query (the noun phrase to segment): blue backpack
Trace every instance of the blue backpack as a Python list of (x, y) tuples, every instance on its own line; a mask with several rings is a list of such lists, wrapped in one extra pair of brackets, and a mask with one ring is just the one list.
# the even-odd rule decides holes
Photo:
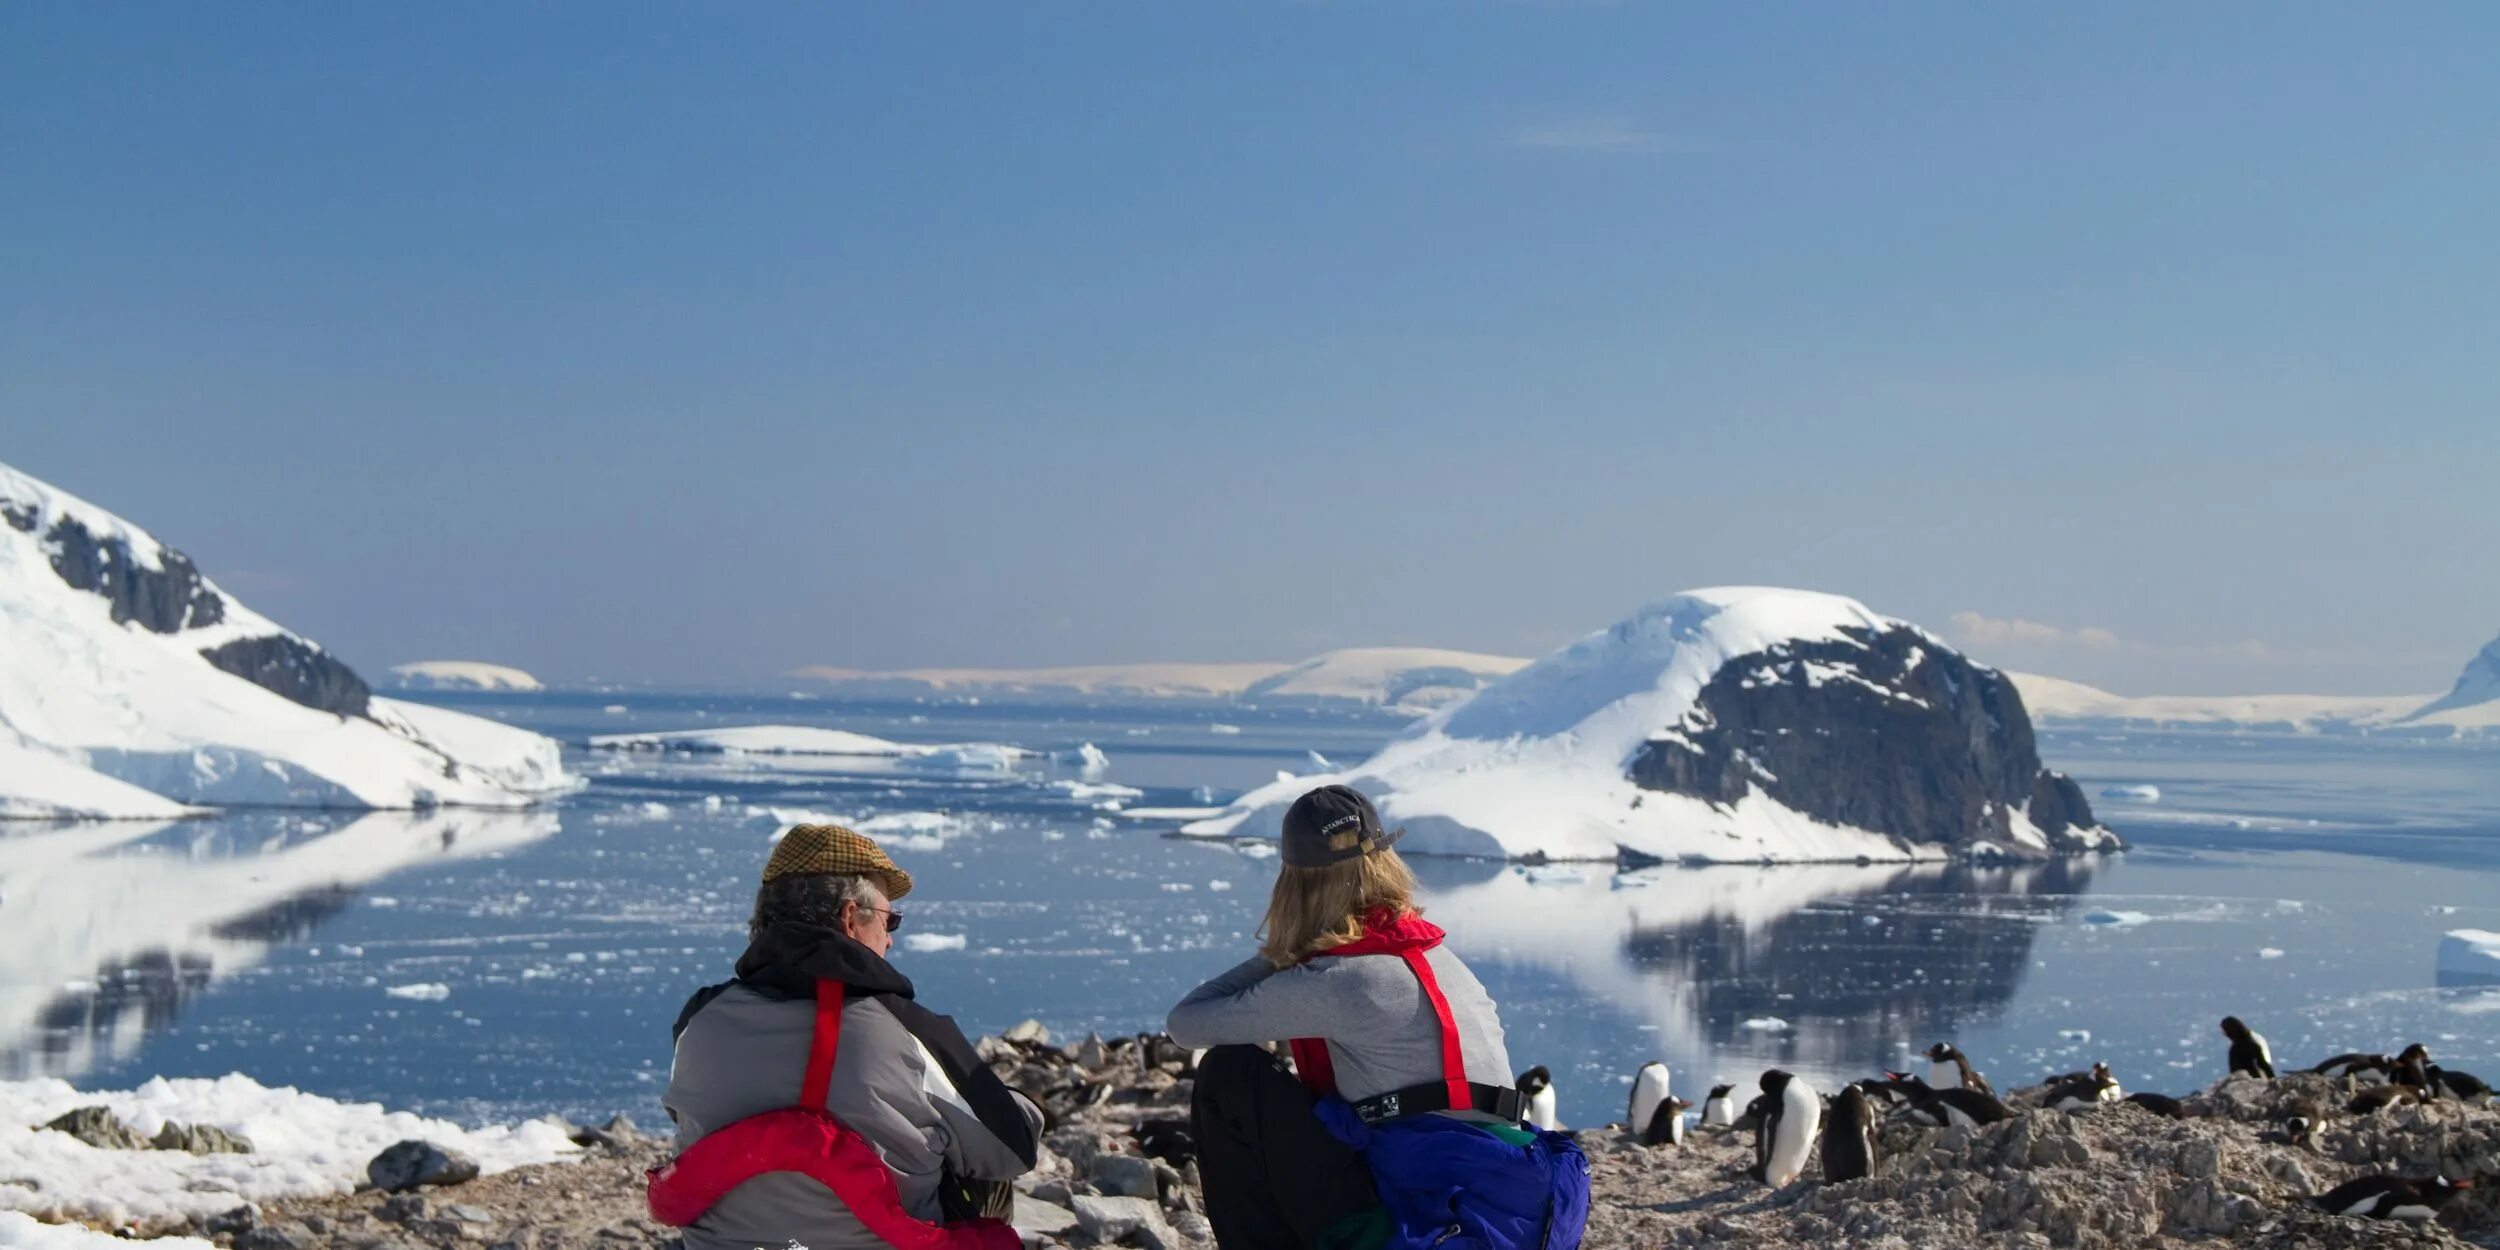
[(1576, 1250), (1585, 1229), (1590, 1199), (1590, 1164), (1573, 1140), (1565, 1134), (1536, 1130), (1527, 1145), (1515, 1145), (1480, 1125), (1440, 1115), (1414, 1115), (1378, 1124), (1365, 1124), (1348, 1103), (1334, 1096), (1321, 1099), (1314, 1110), (1335, 1138), (1364, 1155), (1393, 1226), (1384, 1250)]

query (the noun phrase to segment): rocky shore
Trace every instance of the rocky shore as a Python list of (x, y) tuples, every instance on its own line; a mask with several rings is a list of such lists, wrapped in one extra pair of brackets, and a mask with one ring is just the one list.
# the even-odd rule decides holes
[[(2355, 1116), (2342, 1111), (2357, 1086), (2296, 1074), (2269, 1083), (2238, 1078), (2186, 1099), (2184, 1120), (2116, 1104), (2073, 1115), (2037, 1106), (2039, 1088), (2012, 1093), (2013, 1118), (1980, 1128), (1922, 1128), (1896, 1118), (1880, 1126), (1884, 1165), (1872, 1179), (1825, 1185), (1816, 1165), (1797, 1183), (1776, 1192), (1750, 1180), (1751, 1134), (1702, 1128), (1682, 1147), (1642, 1147), (1612, 1125), (1577, 1133), (1592, 1163), (1595, 1205), (1585, 1245), (1597, 1250), (1682, 1246), (1813, 1247), (2374, 1247), (2500, 1246), (2500, 1108), (2443, 1102)], [(1190, 1055), (1158, 1036), (1054, 1045), (1036, 1024), (979, 1043), (1001, 1076), (1040, 1099), (1052, 1119), (1040, 1168), (1019, 1183), (1017, 1222), (1031, 1245), (1079, 1248), (1116, 1244), (1146, 1250), (1211, 1248), (1187, 1126)], [(668, 1246), (675, 1236), (643, 1216), (642, 1171), (665, 1157), (665, 1143), (613, 1125), (593, 1133), (583, 1160), (396, 1194), (377, 1190), (238, 1213), (190, 1231), (239, 1250), (287, 1250), (291, 1247), (489, 1247), (516, 1250)], [(2327, 1215), (2306, 1200), (2348, 1179), (2375, 1173), (2493, 1177), (2425, 1225)], [(2283, 1127), (2296, 1114), (2318, 1125), (2308, 1143), (2296, 1143)]]

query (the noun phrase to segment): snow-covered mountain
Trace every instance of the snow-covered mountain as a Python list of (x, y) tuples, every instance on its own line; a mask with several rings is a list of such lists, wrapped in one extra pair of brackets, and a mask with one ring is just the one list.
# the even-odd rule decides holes
[(2468, 663), (2449, 693), (2424, 705), (2404, 719), (2409, 725), (2443, 725), (2460, 729), (2500, 728), (2500, 638), (2495, 638)]
[(0, 818), (164, 818), (219, 804), (387, 808), (447, 806), (516, 807), (570, 786), (556, 742), (491, 721), (374, 696), (362, 677), (327, 651), (249, 609), (201, 573), (191, 559), (120, 517), (0, 464)]
[(1967, 853), (2028, 858), (2117, 847), (2073, 781), (2041, 769), (2022, 700), (2002, 674), (1974, 664), (1932, 635), (1842, 597), (1791, 590), (1722, 587), (1670, 597), (1490, 685), (1470, 699), (1420, 721), (1364, 764), (1337, 774), (1285, 779), (1247, 794), (1222, 815), (1186, 827), (1193, 836), (1273, 836), (1284, 807), (1310, 786), (1341, 780), (1371, 793), (1417, 851), (1533, 860), (1651, 858), (1725, 862), (1907, 861)]
[(2302, 733), (2358, 732), (2390, 726), (2421, 708), (2428, 696), (2418, 694), (2385, 696), (2263, 695), (2187, 696), (2124, 696), (2078, 682), (2028, 673), (2008, 672), (2034, 719), (2042, 724), (2101, 722), (2169, 727), (2217, 727), (2284, 730)]
[(1411, 647), (1347, 648), (1323, 653), (1246, 686), (1237, 697), (1244, 703), (1259, 704), (1354, 702), (1419, 714), (1466, 699), (1485, 686), (1528, 665), (1530, 660), (1461, 651)]
[(877, 671), (824, 667), (795, 669), (789, 676), (825, 682), (841, 693), (860, 695), (1072, 696), (1129, 699), (1195, 699), (1278, 705), (1346, 703), (1376, 706), (1418, 715), (1463, 698), (1496, 679), (1527, 665), (1526, 659), (1424, 647), (1372, 647), (1330, 651), (1296, 663), (1156, 663), (1024, 669), (924, 669)]
[(424, 661), (394, 666), (390, 671), (395, 688), (413, 691), (536, 691), (544, 689), (543, 683), (533, 675), (521, 669), (496, 664), (472, 661)]

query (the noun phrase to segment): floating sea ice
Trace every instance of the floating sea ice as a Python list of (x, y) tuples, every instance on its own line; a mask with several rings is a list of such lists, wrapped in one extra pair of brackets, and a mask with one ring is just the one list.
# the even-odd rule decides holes
[(1225, 736), (1233, 736), (1241, 734), (1242, 730), (1239, 726), (1223, 723), (1213, 723), (1208, 726), (1208, 733)]
[(609, 715), (627, 715), (628, 709), (625, 705), (617, 704), (603, 706), (602, 712)]
[(1869, 914), (1861, 918), (1861, 924), (1866, 927), (1877, 927), (1884, 923), (1883, 917), (1875, 914)]
[(2119, 784), (2104, 787), (2101, 792), (2103, 797), (2129, 799), (2144, 802), (2159, 802), (2162, 793), (2157, 786), (2146, 784)]
[(2259, 958), (2269, 960), (2281, 958), (2286, 953), (2281, 948), (2263, 947), (2257, 953)]
[(1315, 750), (1311, 750), (1306, 752), (1310, 763), (1321, 772), (1333, 772), (1337, 770), (1337, 765)]
[(1192, 892), (1195, 888), (1194, 884), (1186, 882), (1164, 882), (1160, 887), (1163, 891), (1173, 893)]
[(2093, 1034), (2087, 1029), (2063, 1029), (2058, 1032), (2058, 1037), (2062, 1040), (2077, 1043), (2090, 1043)]
[(708, 812), (718, 812), (723, 809), (724, 803), (722, 796), (715, 794), (704, 796), (702, 803), (704, 810)]
[(1747, 1018), (1739, 1027), (1747, 1031), (1762, 1032), (1784, 1032), (1790, 1029), (1790, 1023), (1778, 1017), (1767, 1017)]
[(1210, 892), (1221, 892), (1230, 891), (1233, 887), (1233, 883), (1228, 880), (1217, 879), (1209, 882), (1207, 887)]
[(1577, 868), (1566, 865), (1539, 865), (1521, 869), (1522, 876), (1534, 884), (1548, 885), (1584, 883), (1587, 879), (1585, 873)]
[(967, 936), (962, 934), (944, 934), (924, 932), (915, 932), (903, 936), (902, 942), (907, 950), (924, 953), (931, 952), (964, 950), (967, 945)]
[(439, 983), (421, 983), (389, 987), (385, 991), (389, 997), (419, 1001), (441, 1001), (448, 998), (451, 991), (447, 985)]
[(2472, 985), (2500, 985), (2500, 932), (2469, 929), (2449, 931), (2443, 937), (2437, 951), (2437, 982), (2443, 986)]
[(653, 801), (648, 801), (639, 805), (637, 809), (638, 813), (646, 818), (657, 819), (663, 819), (671, 815), (671, 809), (664, 803)]
[(2120, 927), (2130, 927), (2148, 922), (2153, 918), (2147, 913), (2106, 909), (2094, 909), (2083, 916), (2083, 922), (2089, 925)]
[(1255, 841), (1236, 844), (1236, 851), (1246, 858), (1261, 860), (1275, 857), (1278, 853), (1277, 847), (1272, 843), (1264, 841)]

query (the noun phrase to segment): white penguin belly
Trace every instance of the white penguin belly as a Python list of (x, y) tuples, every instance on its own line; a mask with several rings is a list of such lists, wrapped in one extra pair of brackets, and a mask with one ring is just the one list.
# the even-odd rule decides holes
[(1792, 1078), (1785, 1088), (1782, 1111), (1766, 1169), (1766, 1178), (1773, 1187), (1782, 1187), (1794, 1181), (1802, 1174), (1815, 1142), (1821, 1116), (1820, 1101), (1815, 1092), (1802, 1078)]

